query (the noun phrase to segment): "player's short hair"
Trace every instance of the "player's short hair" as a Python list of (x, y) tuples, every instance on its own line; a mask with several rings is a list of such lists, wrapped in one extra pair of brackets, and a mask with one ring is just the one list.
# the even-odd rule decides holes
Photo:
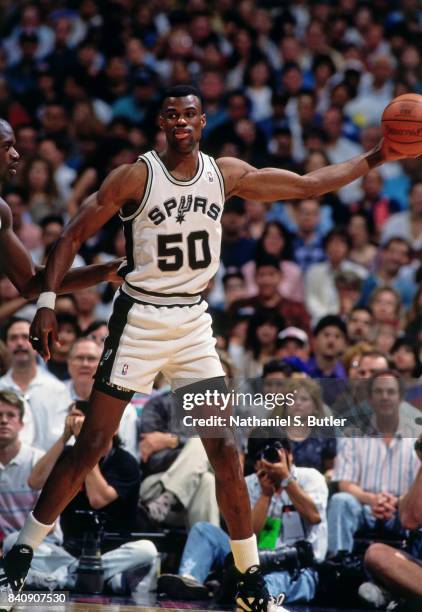
[(200, 102), (202, 109), (202, 97), (199, 89), (194, 86), (190, 85), (176, 85), (168, 88), (164, 91), (161, 100), (160, 106), (160, 110), (162, 110), (166, 99), (171, 97), (176, 98), (184, 97), (192, 95), (198, 98)]

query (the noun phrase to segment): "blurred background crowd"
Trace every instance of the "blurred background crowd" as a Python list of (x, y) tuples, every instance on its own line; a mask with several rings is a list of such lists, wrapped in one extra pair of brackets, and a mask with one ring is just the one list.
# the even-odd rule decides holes
[[(42, 263), (67, 222), (111, 170), (150, 149), (163, 150), (164, 140), (156, 121), (161, 91), (170, 84), (195, 84), (200, 90), (207, 119), (200, 148), (211, 156), (236, 156), (257, 167), (274, 166), (304, 174), (371, 149), (381, 137), (380, 117), (392, 97), (409, 92), (422, 93), (422, 10), (418, 1), (299, 0), (295, 2), (264, 0), (189, 0), (180, 3), (169, 0), (41, 0), (37, 2), (0, 1), (0, 116), (13, 125), (21, 160), (17, 174), (1, 192), (12, 211), (14, 230), (37, 263)], [(341, 387), (315, 388), (311, 379), (361, 379), (388, 369), (393, 380), (398, 375), (407, 388), (397, 387), (397, 406), (405, 404), (408, 420), (418, 414), (422, 368), (422, 165), (419, 159), (409, 159), (383, 165), (335, 193), (297, 202), (258, 202), (231, 198), (222, 215), (223, 234), (221, 267), (206, 292), (219, 349), (230, 377), (300, 379), (310, 413), (330, 414)], [(70, 403), (88, 399), (93, 375), (100, 356), (115, 287), (107, 283), (57, 299), (60, 342), (46, 366), (38, 361), (28, 342), (28, 323), (36, 310), (34, 304), (21, 297), (7, 278), (0, 278), (0, 323), (4, 327), (0, 385), (25, 399), (24, 440), (47, 452), (57, 441), (78, 433), (74, 418), (67, 418)], [(219, 522), (209, 465), (190, 442), (170, 436), (168, 411), (172, 401), (161, 381), (157, 381), (159, 409), (139, 395), (127, 409), (120, 433), (128, 451), (144, 466), (143, 502), (161, 500), (147, 509), (148, 518), (162, 523), (171, 509), (186, 510), (190, 526), (198, 521)], [(84, 245), (72, 265), (79, 266), (125, 256), (125, 241), (119, 220), (115, 217)], [(172, 486), (147, 479), (165, 473), (184, 448), (189, 461), (195, 455), (202, 467), (194, 490)], [(332, 475), (337, 446), (330, 441), (304, 448), (294, 443), (294, 462)], [(27, 501), (11, 502), (17, 520), (0, 524), (4, 536), (21, 526)], [(397, 498), (414, 482), (410, 471), (390, 492)], [(339, 482), (345, 476), (340, 465), (334, 473)]]

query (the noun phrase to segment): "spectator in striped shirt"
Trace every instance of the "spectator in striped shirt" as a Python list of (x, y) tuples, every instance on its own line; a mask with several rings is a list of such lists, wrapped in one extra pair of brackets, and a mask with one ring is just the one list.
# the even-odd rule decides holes
[(340, 492), (334, 495), (330, 502), (328, 512), (329, 539), (328, 548), (330, 553), (336, 553), (340, 550), (353, 551), (354, 535), (359, 528), (368, 531), (375, 529), (397, 534), (402, 530), (397, 513), (399, 497), (405, 493), (414, 481), (419, 464), (414, 448), (414, 441), (411, 428), (401, 422), (399, 408), (403, 395), (404, 388), (398, 375), (390, 370), (376, 372), (368, 384), (368, 400), (373, 413), (366, 431), (351, 431), (351, 436), (341, 441), (336, 459), (333, 480), (338, 482)]
[[(405, 596), (405, 610), (420, 610), (422, 606), (422, 538), (416, 537), (408, 552), (401, 551), (382, 543), (374, 543), (368, 549), (365, 555), (365, 565), (377, 583), (364, 583), (359, 590), (361, 598), (377, 607), (387, 606), (394, 596)], [(402, 525), (409, 530), (419, 530), (422, 526), (422, 464), (419, 464), (419, 469), (415, 480), (411, 487), (399, 501), (399, 512)], [(419, 460), (422, 461), (422, 436), (420, 436), (415, 447)]]
[(41, 450), (23, 443), (18, 437), (23, 427), (24, 403), (13, 391), (5, 389), (0, 391), (0, 495), (1, 499), (0, 508), (0, 529), (1, 539), (13, 532), (22, 528), (29, 508), (35, 503), (39, 493), (30, 487), (27, 481), (32, 468), (45, 452)]

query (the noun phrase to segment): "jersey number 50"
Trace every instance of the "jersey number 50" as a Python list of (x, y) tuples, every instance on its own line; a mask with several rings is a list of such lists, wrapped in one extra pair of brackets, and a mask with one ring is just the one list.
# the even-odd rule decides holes
[[(183, 244), (183, 234), (171, 234), (169, 235), (158, 235), (158, 266), (161, 271), (177, 271), (183, 266), (185, 253), (184, 249), (178, 246), (172, 246), (175, 244)], [(200, 269), (208, 267), (211, 262), (211, 256), (209, 244), (209, 235), (207, 231), (196, 231), (191, 233), (186, 237), (188, 262), (191, 269)], [(202, 249), (202, 257), (198, 258), (197, 250)]]

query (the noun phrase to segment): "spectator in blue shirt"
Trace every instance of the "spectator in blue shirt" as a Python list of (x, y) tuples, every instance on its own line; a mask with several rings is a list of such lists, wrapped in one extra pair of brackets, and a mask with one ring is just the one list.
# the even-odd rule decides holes
[(301, 268), (304, 273), (310, 265), (321, 262), (325, 259), (325, 254), (323, 244), (323, 237), (317, 230), (320, 220), (320, 206), (318, 200), (314, 199), (307, 199), (299, 202), (296, 207), (296, 213), (297, 233), (293, 240), (292, 246), (294, 259)]
[(368, 306), (370, 296), (375, 289), (382, 286), (389, 286), (396, 290), (400, 295), (403, 304), (406, 308), (410, 306), (417, 287), (414, 281), (414, 270), (410, 267), (411, 255), (411, 248), (409, 242), (403, 238), (399, 237), (391, 237), (381, 248), (381, 256), (378, 271), (367, 277), (363, 285), (359, 305), (364, 306)]

